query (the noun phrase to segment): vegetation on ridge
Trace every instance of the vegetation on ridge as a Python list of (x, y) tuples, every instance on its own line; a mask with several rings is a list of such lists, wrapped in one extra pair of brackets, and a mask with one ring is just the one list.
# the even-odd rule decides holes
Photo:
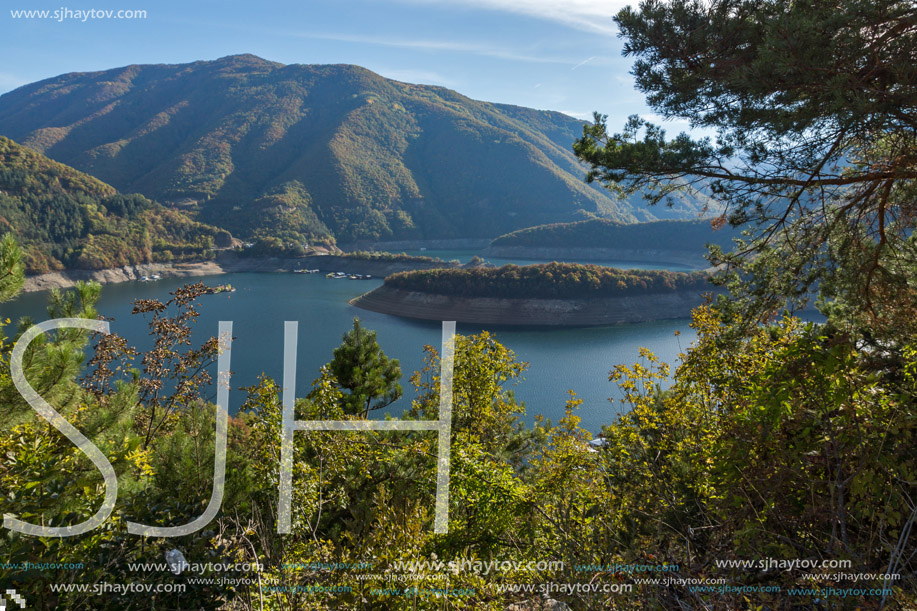
[(11, 234), (22, 244), (25, 269), (32, 274), (67, 268), (100, 269), (140, 263), (207, 258), (220, 231), (189, 219), (182, 213), (164, 208), (140, 195), (122, 195), (106, 184), (0, 136), (0, 234)]
[(391, 262), (439, 263), (443, 263), (442, 259), (432, 257), (423, 255), (409, 255), (406, 253), (397, 253), (382, 251), (349, 251), (341, 254), (342, 257), (365, 260)]
[(391, 288), (460, 297), (478, 297), (534, 299), (581, 299), (631, 296), (689, 290), (701, 291), (712, 288), (707, 275), (701, 272), (688, 273), (659, 270), (622, 270), (598, 265), (555, 263), (520, 266), (512, 264), (494, 268), (482, 267), (455, 269), (420, 270), (401, 272), (386, 277), (384, 285)]

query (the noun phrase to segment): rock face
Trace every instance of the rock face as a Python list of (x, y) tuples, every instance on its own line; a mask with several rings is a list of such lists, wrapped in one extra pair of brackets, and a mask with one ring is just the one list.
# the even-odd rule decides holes
[(382, 286), (351, 301), (352, 305), (366, 310), (409, 318), (440, 321), (449, 320), (469, 323), (494, 325), (553, 326), (604, 326), (689, 317), (691, 310), (704, 302), (704, 293), (697, 291), (688, 291), (612, 298), (563, 300), (550, 299), (461, 298), (427, 293), (408, 291)]

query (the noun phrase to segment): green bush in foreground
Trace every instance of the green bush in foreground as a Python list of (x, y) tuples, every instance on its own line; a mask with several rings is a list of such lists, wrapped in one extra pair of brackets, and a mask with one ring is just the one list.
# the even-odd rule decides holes
[[(82, 571), (0, 569), (0, 579), (40, 606), (67, 609), (323, 609), (357, 607), (371, 609), (503, 609), (533, 601), (538, 594), (511, 588), (553, 582), (610, 584), (614, 591), (552, 593), (575, 609), (707, 607), (729, 609), (751, 603), (777, 609), (818, 609), (820, 595), (795, 592), (792, 588), (853, 587), (852, 581), (803, 572), (723, 569), (722, 560), (811, 559), (851, 562), (845, 573), (898, 573), (887, 599), (903, 607), (914, 603), (914, 538), (917, 423), (917, 346), (905, 339), (875, 353), (833, 322), (817, 326), (786, 317), (738, 337), (723, 315), (706, 306), (693, 315), (698, 338), (673, 374), (646, 351), (641, 362), (612, 370), (629, 410), (604, 427), (605, 447), (591, 452), (588, 432), (579, 427), (574, 394), (557, 426), (538, 417), (531, 428), (519, 420), (524, 409), (511, 392), (527, 366), (489, 334), (455, 338), (449, 534), (433, 534), (432, 509), (436, 477), (436, 435), (428, 432), (298, 432), (294, 437), (293, 531), (287, 536), (276, 533), (281, 404), (278, 384), (266, 377), (248, 389), (248, 402), (230, 424), (227, 491), (217, 520), (195, 535), (173, 539), (146, 539), (125, 533), (125, 520), (159, 524), (183, 524), (201, 512), (212, 485), (214, 409), (204, 398), (206, 363), (215, 356), (214, 339), (197, 348), (185, 346), (202, 287), (186, 287), (168, 304), (137, 302), (158, 337), (154, 351), (140, 356), (114, 337), (95, 351), (96, 373), (76, 384), (84, 336), (63, 334), (37, 346), (27, 377), (108, 454), (119, 475), (120, 501), (106, 527), (79, 537), (45, 540), (18, 535), (0, 539), (3, 562), (82, 562)], [(27, 410), (4, 400), (19, 421), (0, 430), (2, 511), (49, 524), (76, 523), (94, 511), (102, 493), (101, 478), (78, 451)], [(687, 584), (637, 584), (638, 575), (605, 567), (627, 563), (675, 567), (678, 579), (726, 579), (727, 585), (770, 589), (751, 593), (697, 592)], [(296, 403), (297, 419), (345, 419), (343, 395), (329, 368), (323, 368), (308, 394)], [(439, 409), (439, 354), (428, 346), (426, 366), (411, 377), (418, 394), (405, 418), (435, 419)], [(173, 574), (167, 570), (130, 570), (128, 562), (160, 563), (169, 549), (180, 549), (191, 563), (259, 562), (261, 570)], [(183, 593), (109, 595), (51, 592), (52, 583), (184, 584)], [(93, 293), (86, 288), (56, 298), (56, 308), (92, 317)], [(10, 398), (9, 342), (0, 345), (0, 391)], [(505, 571), (450, 570), (450, 563), (506, 562)], [(836, 601), (840, 608), (875, 607), (877, 597), (855, 594)], [(446, 598), (422, 593), (444, 587), (462, 593)], [(862, 589), (886, 585), (875, 579), (854, 584)], [(555, 561), (533, 571), (517, 568), (541, 561)], [(46, 366), (61, 357), (66, 368)], [(396, 583), (385, 575), (409, 575)], [(418, 588), (407, 595), (392, 588)]]

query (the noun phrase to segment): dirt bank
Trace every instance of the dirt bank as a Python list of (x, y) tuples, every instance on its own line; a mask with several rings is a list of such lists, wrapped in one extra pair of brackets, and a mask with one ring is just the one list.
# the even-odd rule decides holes
[(569, 300), (547, 299), (462, 298), (402, 290), (382, 286), (351, 301), (358, 308), (403, 317), (437, 321), (452, 320), (459, 322), (494, 325), (568, 326), (604, 326), (689, 317), (691, 310), (704, 302), (703, 291), (683, 291), (668, 293), (597, 299), (573, 299)]
[(102, 270), (70, 270), (27, 277), (23, 290), (28, 292), (71, 287), (78, 281), (90, 280), (105, 284), (140, 280), (143, 276), (184, 277), (206, 276), (234, 272), (252, 272), (261, 273), (288, 272), (298, 269), (318, 269), (324, 273), (338, 271), (349, 273), (369, 274), (380, 278), (401, 271), (439, 267), (454, 267), (454, 264), (416, 261), (376, 261), (329, 255), (287, 259), (275, 258), (249, 258), (228, 253), (210, 261), (181, 263), (158, 263), (142, 264)]

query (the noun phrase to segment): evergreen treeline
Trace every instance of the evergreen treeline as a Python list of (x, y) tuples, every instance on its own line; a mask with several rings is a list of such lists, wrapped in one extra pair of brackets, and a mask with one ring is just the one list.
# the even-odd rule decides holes
[(389, 262), (406, 262), (427, 263), (442, 262), (442, 259), (421, 255), (409, 255), (405, 253), (395, 253), (383, 251), (350, 251), (344, 253), (340, 256), (356, 259)]
[(520, 266), (511, 264), (497, 268), (445, 269), (421, 270), (395, 273), (385, 279), (385, 286), (398, 289), (461, 297), (568, 299), (615, 297), (669, 292), (681, 290), (702, 290), (710, 288), (708, 276), (701, 272), (684, 273), (659, 270), (623, 270), (596, 265), (563, 263), (555, 263)]

